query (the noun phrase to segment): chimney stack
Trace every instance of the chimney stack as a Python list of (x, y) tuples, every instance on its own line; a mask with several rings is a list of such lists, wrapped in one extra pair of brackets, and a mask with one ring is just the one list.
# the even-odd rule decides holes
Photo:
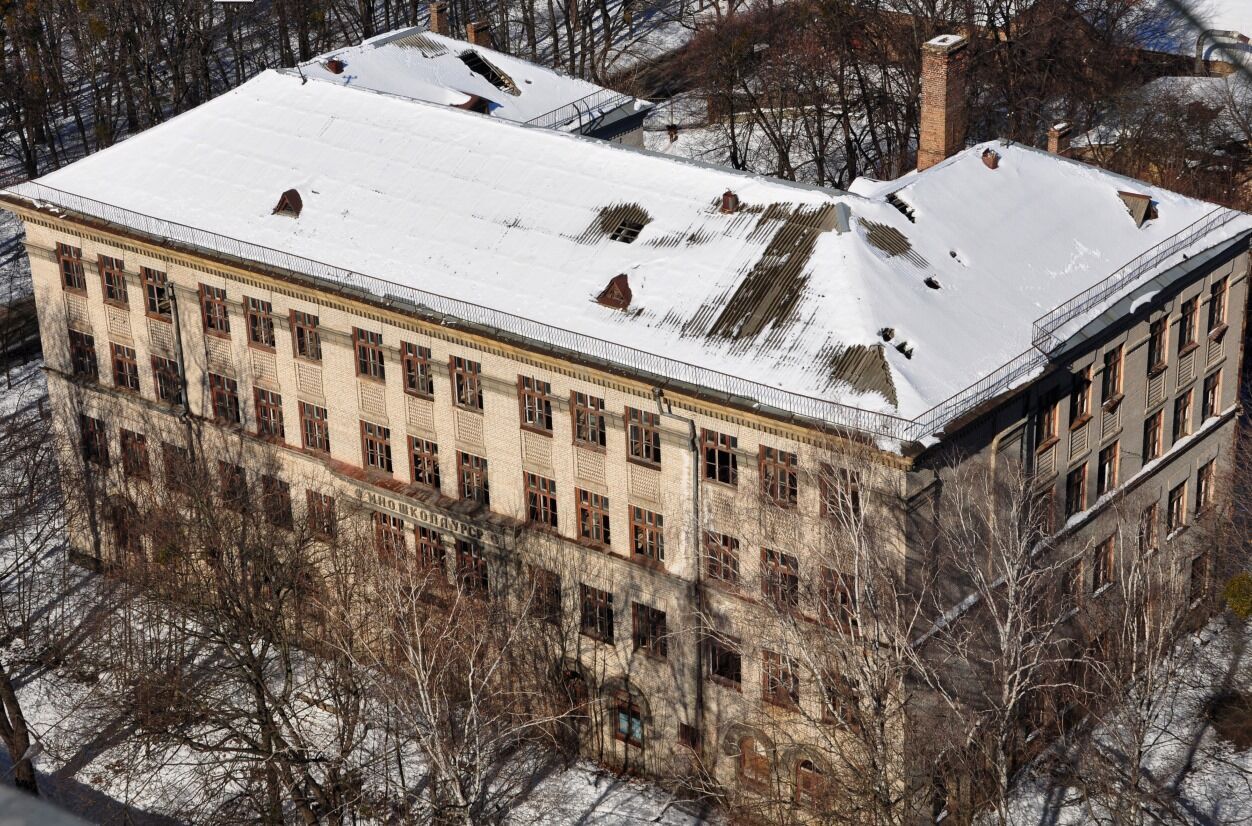
[(449, 33), (449, 26), (448, 11), (446, 2), (431, 2), (428, 7), (429, 17), (429, 31), (441, 35), (447, 36)]
[(959, 35), (949, 34), (936, 37), (924, 44), (922, 54), (920, 132), (917, 165), (919, 171), (929, 168), (954, 154), (964, 146), (967, 128), (966, 93), (966, 53), (967, 39)]
[(1048, 132), (1048, 141), (1047, 148), (1049, 153), (1063, 156), (1068, 153), (1070, 142), (1070, 125), (1067, 123), (1060, 123), (1053, 126)]
[(484, 22), (479, 22), (475, 21), (468, 24), (466, 28), (467, 34), (466, 38), (470, 44), (485, 48), (493, 48), (493, 39), (491, 31), (491, 24)]

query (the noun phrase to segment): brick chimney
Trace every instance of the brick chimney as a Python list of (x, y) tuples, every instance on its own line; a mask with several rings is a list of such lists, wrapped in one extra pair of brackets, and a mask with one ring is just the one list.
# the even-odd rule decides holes
[(1048, 140), (1047, 147), (1049, 153), (1063, 156), (1068, 153), (1070, 142), (1070, 132), (1071, 126), (1067, 123), (1060, 123), (1053, 126), (1048, 132), (1047, 136)]
[(475, 21), (468, 24), (466, 28), (466, 38), (470, 44), (486, 48), (494, 48), (494, 43), (491, 31), (491, 25), (488, 23)]
[(967, 129), (966, 92), (966, 55), (967, 39), (959, 35), (948, 34), (936, 37), (924, 44), (922, 52), (920, 132), (917, 165), (919, 171), (929, 168), (963, 148)]
[(428, 7), (429, 15), (429, 31), (441, 35), (447, 36), (449, 33), (449, 24), (448, 11), (446, 2), (431, 2)]

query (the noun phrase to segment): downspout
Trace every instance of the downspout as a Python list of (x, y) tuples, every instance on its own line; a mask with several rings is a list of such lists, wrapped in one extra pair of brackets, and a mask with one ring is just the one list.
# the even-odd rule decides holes
[(179, 385), (182, 399), (182, 404), (178, 416), (187, 427), (187, 445), (189, 451), (195, 451), (196, 441), (189, 405), (189, 395), (181, 330), (179, 309), (176, 294), (177, 290), (173, 282), (167, 280), (169, 295), (171, 318)]
[(671, 406), (661, 387), (653, 387), (653, 393), (659, 415), (674, 418), (687, 424), (691, 457), (691, 519), (695, 556), (693, 577), (691, 581), (690, 598), (694, 606), (696, 622), (695, 671), (693, 725), (697, 734), (696, 755), (703, 766), (705, 702), (703, 684), (705, 631), (704, 626), (705, 607), (704, 601), (702, 546), (699, 471), (700, 464), (699, 443), (694, 419), (673, 413)]

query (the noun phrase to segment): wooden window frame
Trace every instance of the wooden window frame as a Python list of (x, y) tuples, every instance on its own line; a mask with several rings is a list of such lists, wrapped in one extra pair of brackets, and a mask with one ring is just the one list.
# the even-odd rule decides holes
[(298, 401), (298, 407), (301, 425), (302, 447), (308, 450), (326, 454), (330, 453), (328, 409), (303, 401)]
[(536, 566), (529, 566), (530, 579), (532, 591), (528, 611), (531, 617), (559, 626), (562, 615), (562, 592), (560, 575), (553, 571)]
[(354, 326), (352, 334), (354, 349), (356, 374), (358, 378), (366, 379), (379, 382), (385, 382), (385, 357), (383, 347), (383, 334)]
[(261, 502), (263, 514), (267, 523), (275, 527), (290, 529), (294, 524), (290, 484), (283, 480), (269, 474), (262, 474), (261, 479), (262, 498)]
[(173, 308), (172, 293), (172, 287), (165, 272), (141, 266), (140, 273), (144, 288), (144, 297), (145, 315), (149, 318), (172, 323)]
[(736, 775), (743, 784), (756, 789), (766, 789), (770, 786), (773, 776), (772, 762), (769, 755), (759, 744), (757, 738), (750, 736), (746, 736), (739, 739), (737, 746), (739, 752), (736, 768)]
[(761, 573), (760, 579), (762, 594), (765, 600), (777, 608), (784, 611), (793, 610), (798, 607), (800, 596), (800, 574), (798, 558), (794, 555), (762, 546), (760, 555)]
[(625, 410), (627, 449), (627, 456), (630, 461), (647, 466), (659, 468), (661, 463), (660, 415), (656, 413), (627, 406)]
[(104, 303), (119, 308), (129, 310), (128, 296), (124, 260), (110, 256), (98, 254), (97, 259), (97, 267), (101, 282), (103, 299)]
[(1080, 369), (1074, 378), (1074, 386), (1070, 395), (1070, 426), (1071, 430), (1079, 427), (1091, 419), (1091, 411), (1092, 379), (1093, 367), (1089, 365)]
[(1224, 277), (1211, 284), (1209, 301), (1208, 320), (1209, 333), (1210, 337), (1215, 337), (1225, 330), (1227, 326), (1228, 290), (1228, 279)]
[(759, 449), (758, 466), (762, 495), (776, 506), (784, 508), (794, 508), (798, 503), (798, 458), (796, 453), (761, 445)]
[(1197, 470), (1194, 513), (1198, 516), (1208, 511), (1215, 504), (1216, 464), (1216, 459), (1212, 459), (1205, 463)]
[(725, 584), (731, 587), (737, 587), (740, 582), (740, 562), (739, 558), (740, 542), (736, 537), (712, 531), (705, 531), (703, 535), (703, 552), (706, 575), (711, 579)]
[(337, 526), (336, 501), (334, 496), (310, 489), (306, 489), (306, 516), (311, 535), (324, 540), (334, 539), (338, 533)]
[(1120, 455), (1119, 442), (1115, 440), (1100, 450), (1097, 459), (1097, 482), (1096, 493), (1098, 498), (1118, 487), (1119, 477)]
[(140, 393), (141, 389), (136, 352), (134, 348), (126, 345), (110, 342), (113, 384), (117, 389), (134, 393)]
[(194, 464), (189, 450), (184, 447), (163, 441), (162, 446), (163, 481), (166, 487), (178, 493), (189, 494), (193, 492), (193, 481), (196, 476)]
[(599, 548), (606, 549), (611, 546), (610, 502), (607, 495), (576, 487), (575, 494), (578, 512), (578, 528), (580, 538), (585, 542)]
[(1085, 461), (1070, 469), (1066, 475), (1066, 499), (1065, 514), (1067, 518), (1086, 510), (1088, 506), (1087, 489), (1088, 473), (1087, 462)]
[(199, 290), (203, 329), (206, 334), (226, 338), (230, 338), (230, 323), (226, 289), (200, 283)]
[(435, 528), (423, 525), (417, 525), (414, 531), (417, 564), (424, 570), (432, 570), (443, 571), (446, 563), (447, 550), (443, 542), (442, 534)]
[(1166, 368), (1168, 355), (1168, 338), (1169, 325), (1167, 317), (1162, 317), (1150, 323), (1147, 351), (1147, 376), (1154, 377)]
[(1205, 377), (1202, 387), (1202, 404), (1201, 415), (1202, 421), (1206, 421), (1210, 418), (1220, 415), (1221, 399), (1221, 377), (1222, 371), (1218, 369)]
[(224, 506), (232, 510), (242, 511), (249, 503), (249, 489), (247, 477), (247, 471), (243, 466), (222, 460), (218, 460), (218, 467), (220, 496)]
[(1159, 549), (1160, 543), (1159, 502), (1151, 502), (1141, 513), (1139, 522), (1138, 539), (1139, 552), (1144, 555), (1148, 555)]
[(360, 427), (362, 450), (362, 467), (368, 470), (376, 471), (390, 475), (394, 471), (390, 440), (390, 428), (386, 426), (360, 419)]
[(208, 374), (210, 390), (210, 401), (214, 421), (224, 424), (238, 426), (242, 424), (241, 412), (238, 394), (238, 384), (234, 378), (211, 372)]
[(1178, 330), (1178, 352), (1180, 356), (1195, 349), (1198, 345), (1198, 317), (1199, 301), (1197, 297), (1193, 297), (1182, 302), (1180, 306), (1180, 312)]
[(846, 574), (828, 566), (823, 566), (820, 571), (818, 601), (820, 619), (849, 633), (858, 628), (857, 609), (857, 594), (854, 574)]
[(737, 437), (702, 427), (701, 432), (702, 480), (732, 487), (737, 487), (738, 476)]
[(1091, 591), (1093, 595), (1100, 593), (1106, 588), (1112, 585), (1114, 579), (1115, 559), (1115, 535), (1111, 535), (1099, 544), (1093, 551)]
[(644, 603), (632, 602), (632, 642), (634, 651), (641, 651), (646, 655), (664, 661), (668, 655), (668, 633), (666, 612)]
[(151, 469), (146, 437), (144, 434), (122, 428), (119, 432), (123, 472), (128, 478), (140, 479), (148, 482), (151, 478)]
[(375, 549), (381, 559), (388, 564), (399, 564), (407, 555), (407, 531), (404, 521), (400, 517), (380, 511), (373, 511), (371, 517), (373, 524)]
[(83, 295), (87, 294), (86, 280), (81, 247), (77, 247), (61, 242), (56, 243), (55, 253), (61, 275), (61, 281), (63, 290)]
[(322, 353), (319, 316), (303, 311), (294, 309), (290, 311), (289, 321), (291, 329), (293, 352), (295, 358), (318, 363), (322, 362)]
[(553, 430), (553, 418), (552, 411), (553, 401), (550, 382), (530, 376), (518, 375), (517, 380), (518, 401), (521, 427), (525, 430), (551, 437)]
[(631, 521), (631, 539), (632, 557), (636, 560), (655, 565), (663, 565), (665, 561), (664, 534), (664, 520), (662, 514), (645, 509), (636, 505), (629, 505)]
[(1171, 443), (1176, 443), (1180, 440), (1192, 434), (1193, 399), (1194, 387), (1190, 387), (1175, 398), (1174, 405), (1172, 427), (1172, 438)]
[(459, 537), (455, 540), (456, 560), (456, 577), (458, 586), (463, 593), (484, 597), (490, 595), (490, 576), (488, 563), (483, 545), (476, 540)]
[(99, 380), (98, 357), (96, 352), (94, 335), (68, 327), (67, 333), (69, 348), (71, 373), (76, 377), (95, 380)]
[(527, 512), (527, 523), (540, 529), (554, 531), (558, 529), (558, 502), (556, 481), (528, 471), (524, 471), (524, 488), (526, 492)]
[(1158, 410), (1146, 418), (1144, 424), (1144, 433), (1142, 453), (1142, 459), (1145, 464), (1158, 458), (1163, 454), (1163, 410)]
[(185, 405), (182, 379), (176, 360), (157, 355), (152, 355), (151, 360), (155, 393), (158, 400), (176, 406)]
[(1123, 397), (1124, 357), (1124, 347), (1119, 344), (1104, 353), (1104, 366), (1101, 381), (1101, 387), (1102, 395), (1101, 402), (1105, 410), (1111, 410)]
[(599, 450), (605, 450), (607, 441), (607, 422), (604, 399), (578, 391), (571, 391), (570, 398), (571, 420), (574, 443), (584, 447)]
[(822, 463), (819, 469), (819, 493), (821, 516), (835, 520), (847, 515), (856, 524), (863, 517), (862, 504), (862, 483), (858, 471)]
[(481, 363), (464, 357), (452, 355), (449, 359), (449, 366), (453, 403), (463, 409), (482, 412), (484, 408)]
[(405, 393), (421, 398), (434, 399), (434, 378), (432, 369), (431, 348), (401, 341), (401, 361)]
[(458, 494), (461, 499), (478, 502), (481, 506), (490, 507), (489, 463), (487, 459), (464, 451), (457, 451), (457, 464)]
[(272, 302), (251, 297), (245, 297), (245, 317), (248, 343), (250, 347), (273, 353), (276, 349), (276, 341)]
[[(614, 739), (630, 747), (641, 749), (644, 747), (644, 722), (640, 707), (636, 704), (626, 699), (619, 699), (614, 704)], [(626, 730), (623, 732), (623, 717), (626, 721)]]
[(411, 479), (413, 483), (438, 491), (441, 489), (441, 480), (438, 450), (438, 445), (435, 441), (415, 436), (409, 434), (408, 439)]
[(259, 437), (270, 440), (281, 442), (285, 441), (285, 429), (281, 395), (274, 391), (254, 386), (254, 403), (256, 419), (256, 432)]
[(615, 638), (615, 622), (612, 592), (602, 590), (580, 583), (580, 622), (579, 626), (580, 634), (608, 645), (613, 645)]
[(1054, 400), (1043, 404), (1039, 409), (1036, 420), (1036, 451), (1041, 452), (1059, 442), (1059, 401)]
[(1170, 489), (1167, 500), (1166, 531), (1167, 538), (1186, 527), (1188, 515), (1187, 510), (1187, 480)]
[(762, 650), (762, 698), (765, 703), (788, 709), (796, 709), (800, 701), (800, 683), (794, 660), (779, 653), (768, 650)]
[[(710, 637), (706, 642), (708, 680), (736, 691), (742, 691), (743, 673), (742, 650), (740, 641), (729, 638), (725, 640)], [(732, 672), (732, 677), (722, 671)]]

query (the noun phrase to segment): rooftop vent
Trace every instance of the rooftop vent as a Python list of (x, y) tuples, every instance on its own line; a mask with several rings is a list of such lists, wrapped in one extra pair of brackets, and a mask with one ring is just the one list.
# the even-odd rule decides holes
[(987, 148), (982, 152), (981, 157), (983, 164), (989, 169), (993, 170), (997, 169), (1001, 158), (1000, 154), (993, 149)]
[(345, 64), (342, 60), (335, 58), (331, 58), (324, 62), (324, 67), (331, 73), (335, 75), (342, 74), (345, 68)]
[(272, 214), (285, 215), (295, 218), (299, 216), (302, 210), (302, 198), (296, 189), (290, 189), (282, 194)]
[(908, 359), (911, 359), (914, 352), (913, 346), (908, 341), (901, 341), (895, 345), (897, 350)]
[(632, 299), (632, 291), (629, 285), (627, 275), (623, 273), (613, 277), (605, 288), (596, 298), (596, 302), (611, 309), (623, 310), (627, 309)]
[(513, 81), (491, 64), (484, 59), (475, 50), (467, 50), (459, 55), (459, 59), (472, 71), (481, 76), (498, 89), (515, 95), (519, 93), (517, 88)]
[(891, 193), (886, 196), (886, 201), (898, 211), (902, 214), (911, 222), (916, 223), (914, 208), (909, 205), (905, 202), (895, 193)]
[(890, 327), (884, 327), (879, 330), (879, 334), (884, 341), (889, 342), (895, 337), (895, 329)]
[(617, 241), (624, 243), (631, 243), (635, 241), (643, 228), (644, 224), (640, 222), (629, 220), (623, 220), (617, 226), (610, 235), (610, 240)]
[(727, 214), (732, 214), (738, 212), (740, 204), (739, 198), (732, 190), (728, 190), (721, 196), (721, 201), (720, 212)]
[(1158, 217), (1157, 204), (1148, 196), (1143, 194), (1119, 190), (1118, 195), (1127, 208), (1137, 227), (1142, 227), (1145, 222)]

